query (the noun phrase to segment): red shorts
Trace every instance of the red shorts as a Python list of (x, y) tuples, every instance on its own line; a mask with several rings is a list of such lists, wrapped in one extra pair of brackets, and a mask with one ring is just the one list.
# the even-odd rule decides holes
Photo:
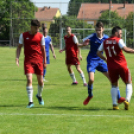
[(69, 65), (69, 64), (72, 65), (80, 65), (79, 59), (76, 57), (69, 57), (67, 58), (66, 59), (66, 64)]
[(25, 74), (32, 73), (33, 74), (34, 73), (38, 75), (43, 75), (43, 63), (38, 63), (28, 62), (24, 62), (24, 68)]
[(108, 68), (108, 71), (111, 82), (114, 83), (118, 81), (118, 80), (120, 76), (122, 80), (126, 83), (131, 81), (132, 80), (130, 71), (129, 70), (127, 66), (121, 66), (123, 67), (113, 68)]

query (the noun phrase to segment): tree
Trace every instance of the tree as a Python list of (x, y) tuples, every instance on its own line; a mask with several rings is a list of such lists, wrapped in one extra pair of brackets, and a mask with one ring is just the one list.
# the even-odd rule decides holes
[(127, 45), (131, 47), (134, 47), (134, 39), (133, 34), (134, 30), (133, 32), (134, 28), (133, 22), (134, 20), (133, 21), (134, 17), (134, 13), (132, 12), (130, 12), (127, 17), (126, 20), (127, 20), (125, 25), (127, 32)]
[[(50, 36), (51, 36), (54, 43), (55, 44), (59, 44), (61, 28), (67, 28), (65, 27), (69, 26), (72, 28), (76, 28), (74, 29), (81, 28), (92, 28), (94, 27), (90, 25), (85, 22), (84, 22), (81, 20), (77, 20), (77, 18), (73, 16), (69, 16), (65, 15), (63, 16), (61, 17), (63, 18), (54, 18), (54, 22), (52, 23), (51, 23), (49, 31)], [(77, 31), (78, 30), (72, 30), (72, 32), (77, 34), (79, 37), (79, 39), (82, 39), (83, 37), (83, 32), (85, 31), (81, 30)], [(86, 31), (85, 35), (86, 34), (87, 35), (89, 34), (88, 32), (90, 31)], [(64, 29), (62, 37), (65, 33), (65, 30)]]
[(106, 28), (107, 27), (109, 28), (112, 27), (116, 25), (120, 25), (119, 26), (123, 27), (125, 22), (124, 18), (119, 16), (117, 12), (118, 11), (111, 11), (107, 10), (103, 12), (99, 18), (99, 21), (102, 21)]
[[(75, 17), (78, 13), (79, 9), (81, 5), (81, 3), (87, 3), (88, 1), (88, 3), (92, 1), (93, 0), (70, 0), (69, 3), (68, 10), (67, 14), (70, 15), (75, 15)], [(96, 1), (97, 3), (98, 0), (94, 0), (94, 3)]]
[(34, 18), (34, 12), (38, 10), (37, 9), (34, 5), (30, 0), (18, 0), (17, 2), (13, 0), (2, 0), (4, 1), (0, 1), (0, 32), (0, 40), (9, 40), (11, 35), (10, 30), (15, 34), (13, 35), (18, 37), (18, 35), (22, 32), (23, 32), (28, 29), (29, 29), (30, 20)]

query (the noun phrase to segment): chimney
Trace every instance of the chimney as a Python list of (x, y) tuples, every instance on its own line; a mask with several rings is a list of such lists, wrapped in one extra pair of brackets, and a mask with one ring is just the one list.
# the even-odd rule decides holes
[(101, 1), (99, 0), (98, 3), (101, 4)]
[(125, 8), (126, 1), (124, 0), (123, 8), (124, 7)]
[(109, 10), (111, 10), (112, 2), (112, 0), (109, 0)]
[(125, 0), (123, 5), (124, 9), (127, 3), (128, 5), (128, 1)]

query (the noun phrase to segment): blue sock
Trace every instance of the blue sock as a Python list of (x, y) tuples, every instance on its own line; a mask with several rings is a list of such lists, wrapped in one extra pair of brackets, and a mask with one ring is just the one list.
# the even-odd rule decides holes
[(89, 97), (92, 97), (93, 95), (92, 91), (93, 89), (93, 84), (91, 85), (88, 84), (88, 93)]
[(119, 100), (121, 96), (120, 95), (120, 90), (118, 88), (117, 93), (117, 99)]
[(44, 69), (43, 74), (43, 78), (44, 78), (46, 73), (46, 69)]

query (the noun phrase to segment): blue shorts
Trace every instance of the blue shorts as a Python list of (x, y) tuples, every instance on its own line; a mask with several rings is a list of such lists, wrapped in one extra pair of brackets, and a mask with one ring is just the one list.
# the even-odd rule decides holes
[(90, 72), (95, 72), (97, 70), (101, 72), (108, 72), (107, 64), (102, 60), (97, 60), (99, 61), (93, 60), (91, 60), (87, 65), (87, 70), (88, 74)]
[(50, 64), (50, 59), (48, 55), (46, 58), (46, 63), (49, 64)]

